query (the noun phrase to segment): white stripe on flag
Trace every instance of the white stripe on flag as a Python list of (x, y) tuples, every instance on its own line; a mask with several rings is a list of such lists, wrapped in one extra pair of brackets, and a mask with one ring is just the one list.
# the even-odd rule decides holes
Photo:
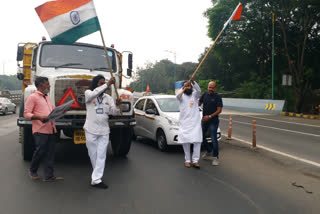
[(59, 16), (57, 16), (43, 23), (50, 37), (52, 38), (66, 31), (75, 27), (88, 20), (97, 16), (93, 2), (94, 1), (92, 1), (72, 11), (77, 11), (79, 14), (80, 18), (80, 22), (76, 25), (75, 25), (71, 22), (70, 13), (71, 11), (66, 13)]
[(226, 28), (228, 24), (230, 24), (234, 16), (241, 4), (242, 3), (239, 3), (235, 10), (234, 10), (232, 14), (228, 20), (224, 25), (223, 30)]

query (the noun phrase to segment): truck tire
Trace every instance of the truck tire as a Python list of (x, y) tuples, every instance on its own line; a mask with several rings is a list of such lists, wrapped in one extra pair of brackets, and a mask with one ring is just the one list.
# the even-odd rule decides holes
[(110, 136), (113, 155), (121, 157), (125, 157), (128, 153), (130, 149), (131, 145), (133, 130), (132, 128), (115, 128), (111, 130)]
[[(30, 127), (19, 127), (19, 143), (21, 143), (22, 159), (28, 161), (30, 161), (32, 158), (34, 150), (34, 142), (32, 132), (32, 128)], [(19, 117), (23, 117), (24, 109), (24, 95), (22, 95), (19, 110)]]
[(22, 156), (23, 160), (30, 161), (32, 158), (34, 150), (34, 142), (32, 133), (32, 129), (31, 128), (21, 127), (19, 129), (19, 140), (21, 144), (21, 146)]
[(24, 109), (24, 95), (22, 95), (19, 109), (19, 117), (23, 117)]

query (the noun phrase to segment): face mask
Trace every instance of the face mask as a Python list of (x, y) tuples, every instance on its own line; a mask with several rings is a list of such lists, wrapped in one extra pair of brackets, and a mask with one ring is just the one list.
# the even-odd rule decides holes
[(183, 92), (187, 95), (190, 96), (192, 93), (192, 89), (187, 89)]
[(42, 92), (46, 95), (48, 94), (50, 90), (48, 89), (46, 89)]

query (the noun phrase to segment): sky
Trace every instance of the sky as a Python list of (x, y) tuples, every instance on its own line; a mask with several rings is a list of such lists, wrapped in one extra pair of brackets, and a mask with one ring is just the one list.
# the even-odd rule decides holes
[[(154, 63), (163, 59), (167, 59), (173, 62), (180, 64), (184, 62), (198, 62), (199, 55), (206, 49), (204, 48), (211, 45), (212, 41), (207, 35), (207, 30), (208, 20), (203, 16), (203, 12), (212, 6), (211, 0), (112, 0), (94, 0), (96, 10), (102, 30), (106, 46), (113, 44), (118, 51), (129, 51), (133, 52), (133, 63), (134, 71), (139, 67), (143, 67), (148, 63)], [(0, 10), (1, 29), (0, 68), (0, 74), (13, 75), (17, 72), (16, 59), (17, 45), (21, 42), (33, 42), (38, 43), (44, 35), (49, 40), (51, 40), (35, 11), (34, 8), (46, 2), (46, 0), (11, 0), (4, 3)], [(102, 45), (100, 33), (96, 32), (78, 40), (80, 42)], [(173, 56), (175, 51), (176, 57)]]

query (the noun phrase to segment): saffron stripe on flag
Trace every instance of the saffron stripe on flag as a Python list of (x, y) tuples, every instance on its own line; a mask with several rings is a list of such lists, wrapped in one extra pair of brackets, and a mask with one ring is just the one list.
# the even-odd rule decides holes
[(233, 20), (237, 20), (241, 18), (242, 6), (243, 8), (242, 3), (238, 8), (235, 14), (232, 19)]
[(71, 44), (78, 40), (78, 39), (82, 37), (90, 34), (99, 30), (100, 30), (100, 26), (99, 21), (97, 17), (95, 17), (84, 22), (76, 27), (73, 28), (64, 32), (64, 33), (58, 35), (58, 36), (51, 38), (52, 42), (62, 44)]
[(92, 1), (93, 0), (58, 0), (54, 1), (50, 1), (45, 3), (41, 5), (36, 8), (35, 9), (42, 22), (46, 22), (46, 21), (51, 19), (55, 17), (66, 13), (81, 6), (86, 4)]
[(80, 7), (75, 10), (79, 13), (80, 21), (77, 25), (75, 25), (71, 22), (69, 13), (66, 13), (53, 18), (43, 23), (47, 31), (51, 38), (55, 37), (71, 28), (73, 28), (88, 20), (97, 16), (93, 2), (92, 1)]

